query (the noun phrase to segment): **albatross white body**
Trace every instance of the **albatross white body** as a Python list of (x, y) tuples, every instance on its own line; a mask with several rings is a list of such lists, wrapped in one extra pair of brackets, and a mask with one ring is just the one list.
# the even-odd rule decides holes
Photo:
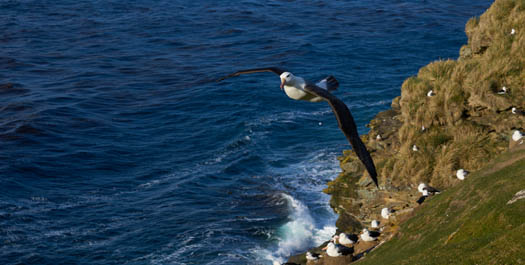
[(329, 243), (327, 247), (326, 252), (328, 255), (329, 256), (333, 257), (337, 257), (342, 255), (341, 251), (336, 247), (334, 243)]
[(340, 233), (339, 238), (339, 243), (344, 245), (348, 245), (353, 244), (356, 242), (352, 240), (351, 240), (349, 236), (348, 235), (344, 233)]
[[(300, 77), (295, 76), (289, 72), (285, 72), (280, 75), (282, 85), (283, 83), (282, 87), (289, 98), (296, 100), (301, 100), (313, 102), (319, 102), (323, 100), (321, 97), (317, 97), (303, 90), (306, 84), (304, 79)], [(326, 90), (326, 80), (323, 80), (316, 84), (316, 85)]]
[(364, 228), (362, 231), (362, 234), (360, 236), (362, 240), (366, 242), (374, 241), (378, 238), (377, 237), (373, 237), (370, 233), (368, 229)]

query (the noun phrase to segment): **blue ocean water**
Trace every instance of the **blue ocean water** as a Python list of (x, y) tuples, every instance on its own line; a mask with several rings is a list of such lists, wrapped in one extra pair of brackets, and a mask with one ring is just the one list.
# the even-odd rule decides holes
[(0, 0), (0, 264), (269, 264), (322, 242), (332, 235), (336, 218), (328, 204), (329, 197), (320, 191), (339, 173), (337, 156), (349, 146), (327, 104), (289, 100), (279, 88), (279, 78), (269, 73), (246, 75), (218, 83), (209, 81), (239, 69), (267, 66), (281, 66), (306, 79), (318, 80), (332, 73), (342, 85), (335, 94), (346, 102), (355, 117), (360, 133), (367, 132), (365, 125), (377, 112), (389, 108), (391, 99), (400, 94), (401, 82), (428, 62), (442, 58), (457, 58), (460, 45), (465, 43), (464, 25), (469, 18), (481, 14), (492, 1), (445, 0), (295, 1), (132, 0), (92, 1)]

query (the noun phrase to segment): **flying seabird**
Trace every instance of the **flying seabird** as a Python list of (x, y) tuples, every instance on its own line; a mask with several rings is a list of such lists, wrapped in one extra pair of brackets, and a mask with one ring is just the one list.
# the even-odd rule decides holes
[(390, 214), (391, 216), (392, 211), (388, 208), (383, 208), (381, 211), (381, 216), (385, 219), (389, 219)]
[(323, 256), (317, 253), (313, 253), (308, 251), (307, 253), (306, 251), (306, 259), (309, 260), (315, 261), (322, 257)]
[(368, 229), (364, 228), (360, 236), (362, 240), (366, 242), (375, 241), (380, 234), (379, 232), (373, 231), (369, 231)]
[(340, 233), (339, 237), (338, 238), (339, 243), (344, 245), (348, 245), (356, 243), (358, 239), (357, 235), (353, 234)]
[(339, 126), (359, 158), (364, 165), (375, 184), (378, 187), (377, 175), (374, 163), (366, 147), (359, 136), (355, 122), (350, 111), (343, 101), (342, 101), (329, 92), (337, 89), (339, 85), (338, 81), (331, 75), (315, 84), (305, 81), (302, 77), (295, 76), (291, 73), (275, 67), (268, 68), (257, 68), (238, 71), (221, 78), (218, 81), (244, 74), (263, 72), (271, 72), (280, 76), (281, 82), (280, 88), (283, 89), (288, 97), (295, 100), (301, 100), (313, 102), (327, 101), (335, 114)]
[(512, 136), (513, 141), (517, 141), (516, 142), (520, 140), (523, 136), (520, 131), (516, 130), (515, 130)]
[(459, 169), (458, 171), (457, 169), (456, 175), (458, 179), (462, 180), (466, 179), (465, 178), (469, 173), (469, 172), (463, 169)]
[(352, 254), (354, 252), (354, 248), (352, 247), (347, 247), (340, 244), (335, 244), (332, 242), (331, 242), (322, 250), (326, 250), (327, 255), (333, 257), (339, 257), (339, 256)]
[(371, 225), (372, 228), (379, 228), (379, 221), (377, 220), (372, 220)]

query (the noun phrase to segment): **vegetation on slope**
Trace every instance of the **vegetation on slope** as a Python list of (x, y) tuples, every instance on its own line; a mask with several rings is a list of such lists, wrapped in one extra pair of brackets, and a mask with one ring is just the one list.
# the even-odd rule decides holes
[(525, 190), (525, 145), (521, 145), (519, 149), (505, 154), (497, 159), (497, 161), (470, 175), (461, 185), (457, 185), (440, 194), (430, 198), (421, 207), (417, 208), (413, 216), (401, 225), (399, 232), (390, 240), (357, 263), (360, 264), (525, 264), (525, 221), (525, 198), (509, 204), (514, 195), (521, 190)]
[[(523, 130), (525, 126), (525, 116), (512, 113), (511, 109), (525, 110), (525, 0), (497, 0), (480, 18), (473, 18), (465, 25), (469, 41), (463, 46), (458, 60), (445, 60), (434, 62), (420, 69), (418, 75), (407, 79), (402, 86), (400, 97), (394, 99), (391, 110), (379, 114), (370, 124), (370, 132), (364, 139), (370, 149), (378, 171), (381, 189), (377, 190), (370, 182), (368, 177), (352, 152), (345, 152), (340, 162), (343, 171), (337, 179), (329, 183), (326, 192), (332, 195), (331, 205), (341, 216), (338, 221), (340, 229), (349, 232), (356, 229), (348, 225), (358, 221), (364, 224), (379, 217), (381, 207), (391, 207), (397, 210), (413, 208), (418, 195), (416, 187), (421, 181), (444, 190), (453, 187), (462, 182), (455, 177), (455, 171), (461, 168), (471, 171), (478, 170), (507, 149), (512, 130)], [(426, 94), (431, 90), (436, 94), (431, 97)], [(497, 93), (504, 87), (508, 90), (504, 93)], [(418, 152), (411, 150), (415, 144), (418, 148)], [(381, 134), (381, 141), (375, 138)]]

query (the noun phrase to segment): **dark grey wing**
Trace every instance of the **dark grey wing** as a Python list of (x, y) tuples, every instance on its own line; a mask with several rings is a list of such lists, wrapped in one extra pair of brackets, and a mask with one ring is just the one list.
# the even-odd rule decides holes
[(379, 237), (380, 236), (380, 232), (376, 231), (369, 231), (369, 235), (372, 237)]
[(364, 144), (360, 138), (357, 130), (355, 122), (347, 106), (339, 99), (327, 91), (313, 84), (308, 84), (304, 87), (306, 91), (316, 96), (321, 97), (328, 101), (336, 117), (340, 128), (347, 138), (358, 157), (365, 166), (369, 174), (377, 187), (378, 185), (376, 169), (372, 159)]
[(416, 201), (418, 204), (422, 204), (425, 200), (427, 196), (422, 196)]
[(428, 187), (424, 187), (423, 190), (427, 190), (428, 192), (432, 194), (437, 193), (441, 192), (440, 191), (433, 187), (427, 186)]
[(279, 68), (275, 67), (269, 67), (267, 68), (258, 68), (242, 70), (236, 72), (223, 77), (217, 80), (217, 81), (221, 81), (227, 78), (238, 76), (242, 74), (247, 74), (261, 72), (272, 72), (278, 75), (280, 75), (285, 71)]
[(343, 245), (339, 244), (336, 245), (336, 246), (340, 251), (342, 255), (350, 255), (354, 253), (354, 248), (352, 247), (347, 247)]

